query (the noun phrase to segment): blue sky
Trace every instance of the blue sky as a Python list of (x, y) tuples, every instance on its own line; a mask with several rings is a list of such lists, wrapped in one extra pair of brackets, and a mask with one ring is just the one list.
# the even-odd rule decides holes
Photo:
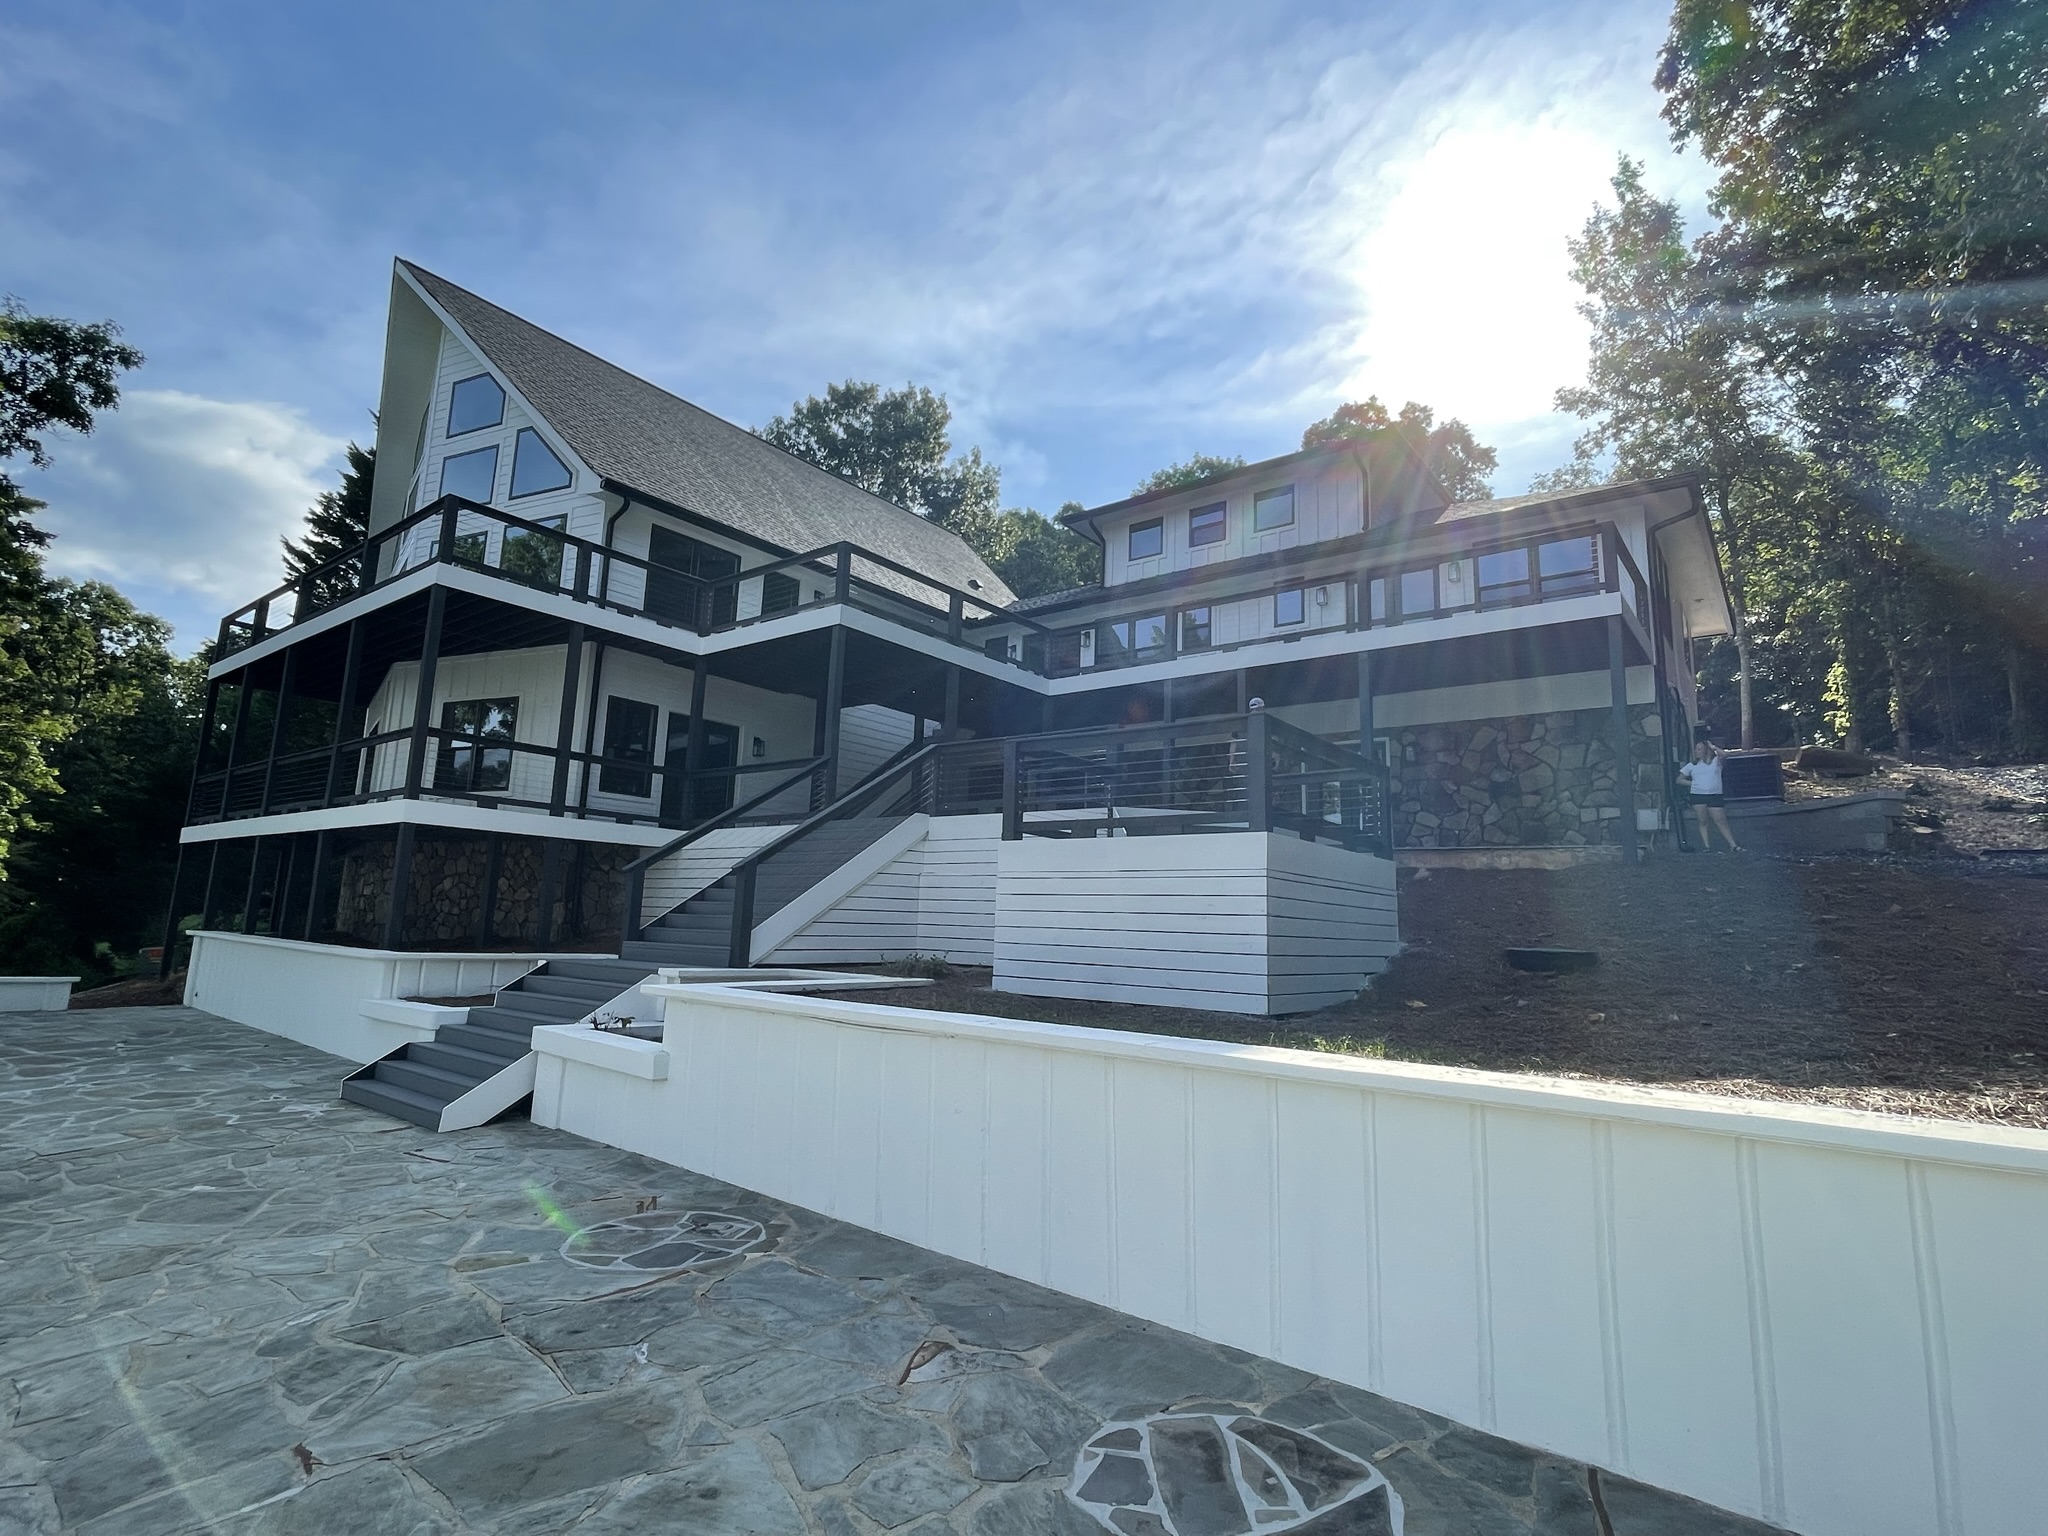
[(24, 477), (50, 504), (56, 569), (110, 579), (176, 624), (184, 647), (277, 579), (276, 536), (295, 524), (375, 405), (390, 257), (400, 253), (734, 420), (753, 425), (834, 379), (917, 380), (951, 397), (958, 447), (977, 444), (1004, 469), (1006, 502), (1043, 508), (1120, 497), (1153, 468), (1196, 451), (1271, 456), (1347, 397), (1421, 398), (1501, 448), (1503, 495), (1565, 458), (1573, 428), (1548, 402), (1584, 365), (1563, 248), (1624, 151), (1648, 159), (1653, 184), (1697, 206), (1704, 173), (1669, 148), (1649, 82), (1667, 11), (1658, 5), (936, 5), (417, 4), (124, 6), (15, 0), (0, 19), (0, 286), (41, 312), (118, 320), (150, 360), (96, 436), (57, 443), (58, 468)]

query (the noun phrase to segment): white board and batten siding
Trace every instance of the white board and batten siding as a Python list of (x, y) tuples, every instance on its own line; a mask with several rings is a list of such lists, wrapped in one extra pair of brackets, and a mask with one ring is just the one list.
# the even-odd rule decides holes
[(813, 997), (669, 988), (661, 1081), (566, 1060), (540, 1074), (535, 1119), (1134, 1315), (1259, 1354), (1812, 1536), (2038, 1536), (2048, 1505), (2048, 1390), (2048, 1134), (904, 1009)]
[(999, 845), (994, 985), (997, 990), (1049, 997), (1087, 998), (1260, 1014), (1303, 1012), (1350, 998), (1386, 965), (1399, 946), (1393, 864), (1387, 860), (1285, 835), (1246, 832), (1208, 835), (1023, 840)]

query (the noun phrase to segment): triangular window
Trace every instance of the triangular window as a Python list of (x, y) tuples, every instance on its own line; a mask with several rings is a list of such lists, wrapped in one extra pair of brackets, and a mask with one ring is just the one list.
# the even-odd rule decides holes
[(573, 477), (568, 469), (533, 428), (520, 428), (516, 440), (510, 494), (514, 499), (567, 488)]

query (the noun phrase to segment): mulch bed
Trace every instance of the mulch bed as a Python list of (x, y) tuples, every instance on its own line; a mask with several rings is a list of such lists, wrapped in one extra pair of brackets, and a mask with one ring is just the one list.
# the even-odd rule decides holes
[[(849, 996), (922, 1008), (1616, 1081), (2048, 1128), (2048, 881), (1960, 860), (1902, 858), (1784, 859), (1694, 856), (1556, 871), (1403, 873), (1401, 927), (1408, 948), (1370, 990), (1346, 1005), (1274, 1022), (1188, 1010), (1017, 997), (988, 990), (989, 971), (956, 967), (926, 988)], [(1512, 944), (1598, 949), (1602, 963), (1580, 974), (1532, 975), (1509, 969), (1501, 951)]]
[(71, 1009), (95, 1009), (115, 1007), (180, 1005), (183, 1000), (186, 973), (179, 972), (161, 981), (152, 976), (132, 978), (82, 991), (74, 991), (68, 1004)]

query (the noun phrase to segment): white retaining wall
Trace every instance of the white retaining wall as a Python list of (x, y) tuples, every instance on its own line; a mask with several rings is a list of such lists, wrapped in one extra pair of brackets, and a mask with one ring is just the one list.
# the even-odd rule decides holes
[(814, 998), (667, 988), (666, 1042), (620, 1070), (559, 1054), (542, 1064), (534, 1118), (1112, 1307), (1365, 1387), (1489, 1430), (1817, 1536), (2034, 1536), (2048, 1506), (2048, 1325), (2048, 1134), (932, 1013)]
[(364, 1002), (419, 996), (469, 996), (490, 992), (507, 985), (551, 956), (538, 954), (407, 953), (317, 944), (255, 935), (203, 931), (192, 934), (192, 951), (184, 995), (184, 1004), (362, 1064), (422, 1037), (421, 1027), (387, 1015), (389, 1010), (363, 1011)]
[(1398, 950), (1394, 865), (1388, 860), (1286, 835), (1245, 832), (1199, 835), (1022, 840), (1000, 844), (996, 901), (995, 988), (1002, 991), (1053, 997), (1090, 998), (1261, 1014), (1302, 1012), (1355, 996)]

